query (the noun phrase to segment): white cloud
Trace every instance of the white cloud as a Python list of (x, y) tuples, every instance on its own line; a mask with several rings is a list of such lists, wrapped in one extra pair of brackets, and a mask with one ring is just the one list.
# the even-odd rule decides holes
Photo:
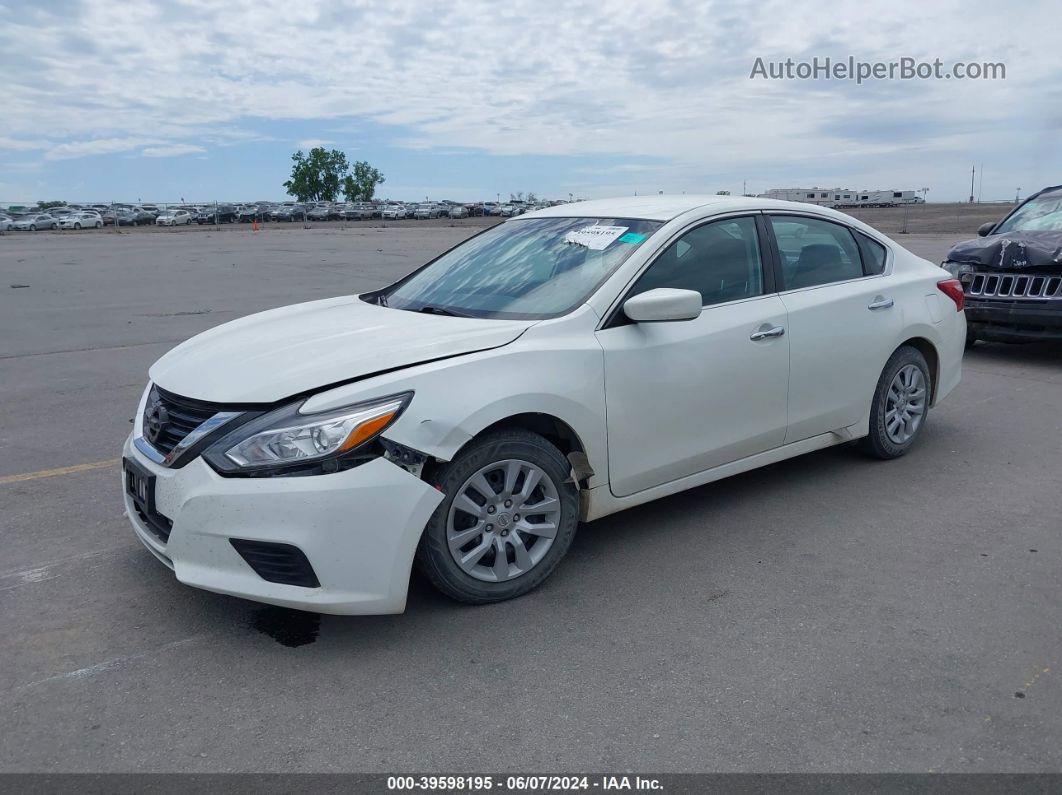
[(309, 150), (318, 147), (325, 147), (333, 144), (334, 142), (330, 140), (317, 138), (302, 139), (296, 144), (299, 150)]
[(28, 151), (44, 149), (51, 145), (47, 142), (42, 140), (35, 140), (17, 139), (4, 136), (0, 136), (0, 150), (17, 151)]
[[(793, 173), (811, 182), (899, 179), (961, 184), (958, 164), (991, 159), (1002, 182), (1042, 183), (1046, 171), (1060, 167), (1062, 69), (1055, 55), (1060, 6), (1048, 0), (1024, 2), (1019, 26), (1010, 8), (982, 0), (933, 3), (899, 0), (868, 10), (863, 2), (762, 0), (753, 8), (699, 0), (574, 0), (555, 10), (537, 0), (455, 3), (451, 0), (430, 0), (396, 5), (328, 0), (318, 3), (283, 0), (183, 0), (134, 4), (115, 15), (113, 2), (88, 2), (60, 11), (39, 3), (32, 14), (6, 15), (0, 29), (0, 48), (8, 62), (1, 133), (21, 146), (42, 133), (66, 142), (50, 148), (45, 157), (57, 159), (143, 148), (164, 149), (192, 140), (238, 144), (260, 119), (316, 123), (327, 129), (366, 120), (402, 126), (392, 141), (427, 150), (462, 147), (497, 155), (612, 155), (652, 159), (659, 167), (578, 178), (587, 185), (638, 187), (631, 179), (672, 189), (738, 174), (770, 182), (772, 175)], [(835, 81), (750, 81), (753, 60), (805, 59), (816, 55), (872, 61), (908, 56), (921, 60), (1006, 61), (1007, 81), (897, 81), (859, 86)], [(301, 146), (330, 141), (307, 138)]]
[(49, 160), (57, 160), (78, 158), (87, 156), (117, 153), (131, 150), (153, 142), (134, 138), (99, 138), (88, 140), (71, 142), (57, 145), (45, 152), (45, 158)]
[(142, 150), (141, 155), (149, 157), (168, 157), (205, 152), (205, 148), (200, 146), (187, 144), (173, 144), (168, 145), (149, 147)]

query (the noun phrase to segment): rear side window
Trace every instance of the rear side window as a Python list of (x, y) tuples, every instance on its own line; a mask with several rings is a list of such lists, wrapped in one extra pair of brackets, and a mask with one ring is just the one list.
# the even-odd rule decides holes
[(859, 278), (864, 275), (862, 261), (859, 250), (851, 232), (844, 226), (823, 220), (794, 216), (769, 216), (780, 254), (784, 289), (796, 289), (815, 286)]
[(865, 275), (878, 275), (884, 272), (886, 260), (886, 248), (881, 244), (867, 236), (857, 231), (855, 235), (859, 245), (863, 261), (863, 268)]

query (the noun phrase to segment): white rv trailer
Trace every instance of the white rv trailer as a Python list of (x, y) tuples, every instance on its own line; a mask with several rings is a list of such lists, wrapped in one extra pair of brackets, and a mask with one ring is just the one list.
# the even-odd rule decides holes
[(770, 189), (760, 197), (800, 202), (838, 208), (871, 207), (890, 207), (923, 202), (914, 190), (853, 190), (849, 188), (837, 188), (827, 189), (816, 187), (812, 188), (784, 188)]
[[(771, 189), (758, 197), (829, 206), (833, 206), (832, 196), (834, 191), (824, 188), (815, 187), (813, 188), (779, 188)], [(845, 190), (850, 195), (854, 192)]]

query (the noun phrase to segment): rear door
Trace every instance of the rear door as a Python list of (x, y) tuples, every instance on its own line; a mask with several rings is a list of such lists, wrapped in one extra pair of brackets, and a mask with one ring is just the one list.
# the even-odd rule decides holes
[(751, 215), (718, 220), (698, 226), (680, 236), (655, 259), (623, 299), (659, 287), (699, 290), (705, 307), (695, 320), (653, 323), (632, 323), (621, 314), (596, 333), (604, 352), (610, 486), (615, 495), (625, 496), (779, 446), (786, 430), (786, 399), (789, 357), (785, 307), (773, 288), (773, 273), (766, 266), (769, 251), (762, 244), (762, 221)]
[(869, 246), (884, 247), (842, 224), (811, 216), (774, 213), (767, 215), (779, 265), (780, 294), (787, 311), (790, 361), (787, 444), (857, 423), (868, 410), (878, 378), (902, 328), (902, 310), (897, 304), (887, 276), (882, 275), (888, 264), (883, 250), (879, 260), (871, 256)]

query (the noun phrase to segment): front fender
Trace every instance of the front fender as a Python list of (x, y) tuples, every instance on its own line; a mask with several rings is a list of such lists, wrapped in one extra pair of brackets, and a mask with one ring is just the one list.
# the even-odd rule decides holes
[(551, 415), (570, 426), (579, 439), (595, 474), (590, 481), (591, 486), (607, 483), (607, 461), (602, 350), (591, 335), (574, 335), (542, 345), (543, 340), (520, 340), (500, 348), (408, 368), (344, 386), (311, 397), (302, 410), (306, 412), (322, 411), (411, 389), (415, 396), (401, 417), (385, 432), (384, 437), (444, 461), (450, 461), (466, 443), (492, 424), (518, 414), (535, 413)]

